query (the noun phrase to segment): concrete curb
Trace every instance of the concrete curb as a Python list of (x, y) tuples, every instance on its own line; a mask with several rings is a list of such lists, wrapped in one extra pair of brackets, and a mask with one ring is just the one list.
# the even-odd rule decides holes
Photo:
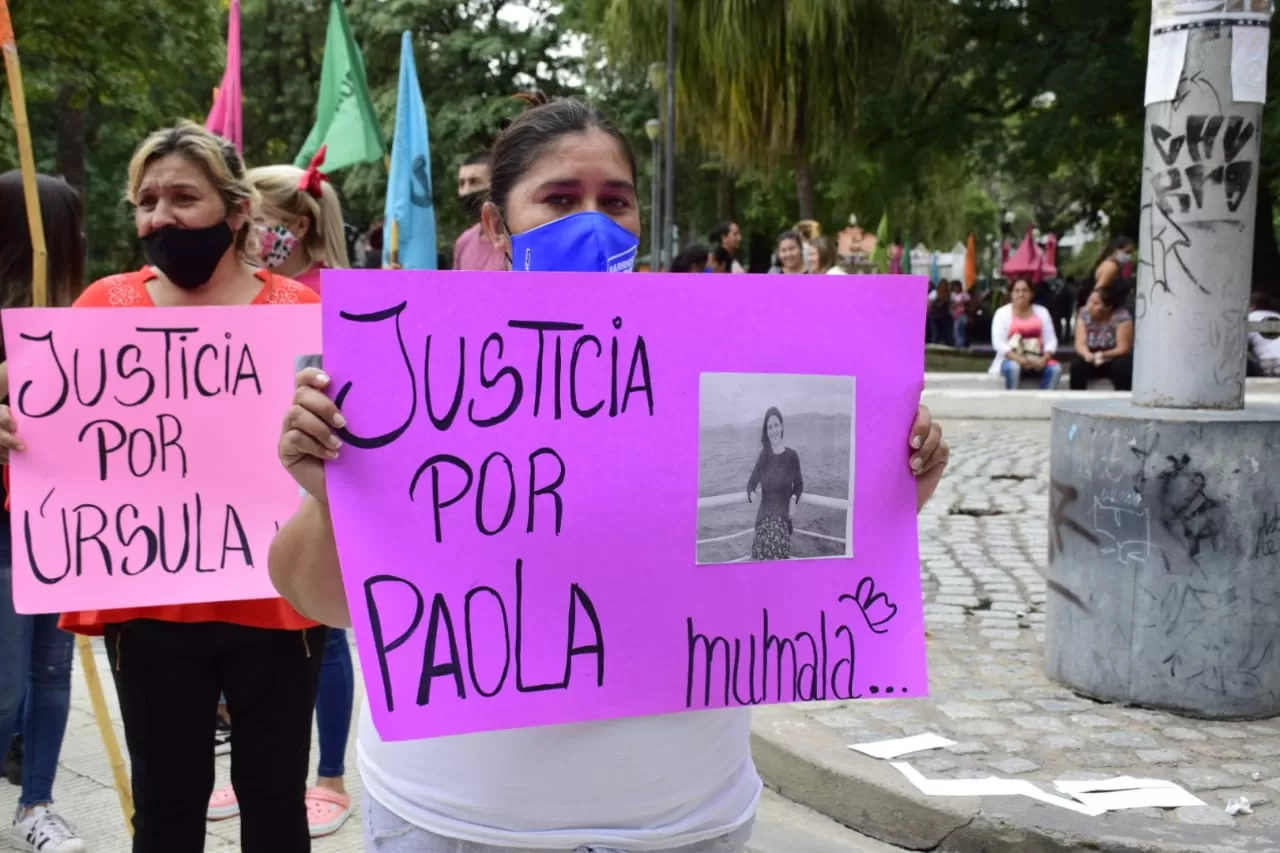
[(1108, 853), (1278, 853), (1280, 841), (1244, 836), (1236, 830), (1172, 823), (1136, 815), (1114, 812), (1095, 819), (1023, 798), (948, 798), (924, 796), (887, 763), (852, 752), (837, 732), (810, 721), (803, 713), (787, 705), (755, 708), (752, 741), (755, 762), (767, 785), (791, 801), (814, 810), (866, 836), (907, 849), (959, 853), (1063, 853), (1086, 850)]

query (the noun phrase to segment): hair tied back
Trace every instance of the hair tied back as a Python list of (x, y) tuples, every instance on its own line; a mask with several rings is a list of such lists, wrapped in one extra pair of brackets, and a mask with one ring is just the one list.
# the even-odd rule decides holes
[(314, 155), (299, 182), (298, 188), (316, 198), (321, 198), (323, 191), (323, 183), (330, 179), (319, 169), (324, 162), (327, 151), (327, 145), (323, 145)]

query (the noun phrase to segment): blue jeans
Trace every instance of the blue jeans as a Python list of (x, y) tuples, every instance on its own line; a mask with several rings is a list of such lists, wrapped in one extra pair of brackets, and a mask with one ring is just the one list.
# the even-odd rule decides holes
[(346, 630), (329, 628), (321, 671), (315, 709), (319, 747), (318, 777), (341, 778), (345, 771), (344, 762), (350, 729), (354, 697), (354, 676), (352, 658)]
[[(371, 797), (366, 794), (363, 807), (366, 853), (626, 853), (628, 851), (605, 845), (586, 845), (575, 848), (555, 851), (500, 847), (443, 837), (408, 824)], [(745, 853), (752, 832), (753, 820), (743, 826), (723, 836), (692, 844), (669, 849), (663, 853)]]
[(74, 635), (58, 629), (58, 614), (18, 615), (13, 608), (10, 527), (7, 521), (0, 523), (0, 740), (6, 753), (13, 734), (20, 730), (24, 740), (21, 806), (26, 807), (52, 802), (52, 789), (69, 714), (71, 689), (70, 680), (74, 648)]
[[(1023, 372), (1021, 366), (1016, 362), (1007, 359), (1002, 362), (1000, 370), (1005, 382), (1007, 390), (1015, 390), (1019, 388)], [(1062, 373), (1062, 367), (1058, 364), (1050, 364), (1043, 371), (1033, 372), (1028, 372), (1028, 375), (1040, 375), (1040, 390), (1052, 390), (1056, 388)]]
[(969, 324), (969, 318), (967, 314), (962, 314), (954, 319), (954, 345), (958, 348), (965, 349), (968, 344), (967, 328)]

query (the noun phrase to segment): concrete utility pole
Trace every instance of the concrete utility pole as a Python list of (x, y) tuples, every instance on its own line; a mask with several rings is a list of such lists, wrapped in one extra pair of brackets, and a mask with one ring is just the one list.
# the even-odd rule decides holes
[(1147, 85), (1141, 222), (1139, 238), (1133, 402), (1072, 399), (1055, 407), (1052, 428), (1046, 671), (1085, 695), (1212, 718), (1267, 717), (1280, 711), (1280, 407), (1244, 406), (1247, 329), (1271, 0), (1154, 0)]
[(667, 110), (666, 143), (667, 151), (665, 171), (666, 189), (663, 244), (666, 248), (664, 259), (668, 266), (679, 250), (675, 231), (676, 163), (676, 123), (677, 119), (676, 96), (676, 76), (677, 0), (668, 0), (667, 58), (666, 67), (666, 92)]

